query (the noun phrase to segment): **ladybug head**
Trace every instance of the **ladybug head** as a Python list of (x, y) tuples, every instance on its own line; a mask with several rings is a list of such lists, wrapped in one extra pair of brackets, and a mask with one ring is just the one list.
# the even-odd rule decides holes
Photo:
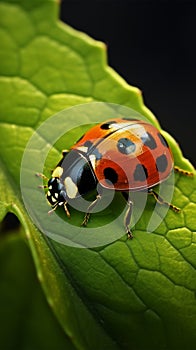
[(48, 191), (46, 195), (48, 201), (52, 207), (53, 208), (55, 208), (62, 205), (66, 202), (67, 196), (65, 189), (59, 178), (55, 177), (52, 177), (48, 182)]

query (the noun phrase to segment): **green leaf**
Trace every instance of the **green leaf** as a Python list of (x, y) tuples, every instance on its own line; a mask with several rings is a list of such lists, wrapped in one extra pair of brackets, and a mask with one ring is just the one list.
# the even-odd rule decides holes
[(32, 350), (55, 349), (57, 344), (59, 350), (67, 349), (74, 350), (72, 344), (66, 336), (54, 317), (44, 297), (43, 293), (35, 275), (35, 271), (28, 247), (21, 238), (20, 231), (18, 230), (14, 232), (7, 231), (1, 240), (0, 249), (0, 260), (1, 264), (0, 277), (0, 327), (1, 349), (27, 349)]
[[(28, 216), (22, 203), (20, 191), (20, 167), (23, 153), (27, 143), (36, 128), (49, 117), (65, 108), (95, 101), (102, 101), (127, 106), (139, 112), (158, 127), (158, 122), (149, 110), (144, 106), (141, 93), (137, 88), (130, 86), (113, 71), (107, 64), (105, 45), (95, 41), (84, 34), (76, 31), (57, 20), (58, 7), (55, 1), (43, 0), (25, 1), (9, 0), (0, 3), (1, 23), (0, 31), (1, 39), (1, 57), (0, 76), (1, 100), (0, 111), (1, 197), (0, 214), (2, 219), (7, 212), (13, 212), (19, 219), (23, 227), (27, 241), (31, 249), (39, 277), (50, 305), (53, 309), (65, 332), (77, 349), (158, 349), (194, 349), (195, 345), (196, 308), (195, 295), (195, 266), (196, 262), (195, 243), (195, 225), (196, 203), (195, 179), (176, 175), (175, 180), (176, 185), (172, 202), (183, 209), (179, 215), (169, 211), (159, 226), (151, 233), (146, 233), (146, 227), (153, 210), (153, 198), (149, 198), (146, 209), (135, 227), (133, 241), (128, 241), (125, 235), (114, 243), (94, 249), (79, 249), (66, 246), (49, 239), (36, 229)], [(189, 162), (184, 159), (175, 140), (165, 133), (174, 155), (175, 165), (188, 170), (194, 170)], [(53, 150), (46, 162), (46, 168), (55, 166), (59, 159), (60, 142)], [(94, 218), (95, 227), (98, 222), (105, 224), (103, 214)], [(92, 124), (91, 116), (86, 116), (86, 124)], [(67, 143), (70, 147), (73, 134), (69, 134)], [(109, 235), (114, 227), (112, 223), (105, 234)], [(80, 222), (80, 216), (75, 211), (74, 218)], [(32, 155), (36, 164), (37, 150)], [(75, 134), (78, 138), (82, 130), (78, 129)], [(161, 216), (162, 212), (158, 210), (154, 215)], [(116, 230), (124, 229), (119, 225)], [(114, 215), (116, 205), (112, 209)]]

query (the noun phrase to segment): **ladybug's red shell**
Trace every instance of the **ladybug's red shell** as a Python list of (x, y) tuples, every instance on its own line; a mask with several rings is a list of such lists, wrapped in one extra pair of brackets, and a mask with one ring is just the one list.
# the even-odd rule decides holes
[(166, 141), (160, 133), (158, 129), (152, 125), (142, 120), (130, 119), (112, 119), (98, 125), (90, 129), (72, 148), (84, 153), (91, 163), (96, 176), (99, 182), (106, 188), (114, 188), (115, 190), (124, 191), (131, 190), (135, 191), (150, 188), (163, 181), (169, 176), (173, 168), (173, 157)]

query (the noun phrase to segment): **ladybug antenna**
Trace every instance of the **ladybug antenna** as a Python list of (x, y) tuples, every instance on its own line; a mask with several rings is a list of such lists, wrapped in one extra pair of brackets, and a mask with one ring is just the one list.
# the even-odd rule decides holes
[(49, 180), (44, 174), (40, 173), (36, 173), (34, 174), (38, 177), (44, 178), (43, 179), (48, 181)]
[(70, 218), (70, 216), (71, 216), (69, 211), (67, 207), (67, 202), (64, 202), (64, 209), (68, 218)]
[[(38, 173), (34, 174), (38, 177), (40, 177), (45, 180), (48, 181), (49, 180), (44, 174), (40, 173)], [(38, 188), (43, 188), (41, 189), (48, 188), (48, 185), (39, 185)]]
[(41, 189), (48, 188), (48, 185), (39, 185), (38, 188), (43, 188)]

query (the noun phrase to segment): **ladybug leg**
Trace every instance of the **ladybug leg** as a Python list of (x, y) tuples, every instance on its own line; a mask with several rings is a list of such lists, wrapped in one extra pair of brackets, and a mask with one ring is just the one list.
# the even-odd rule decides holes
[(124, 222), (125, 227), (128, 238), (128, 239), (132, 239), (133, 237), (133, 235), (129, 227), (130, 222), (132, 213), (133, 202), (130, 200), (127, 201), (128, 208), (125, 215)]
[(67, 207), (67, 202), (64, 202), (63, 207), (64, 205), (64, 209), (68, 218), (70, 218), (70, 216), (71, 216), (69, 211)]
[(97, 204), (101, 199), (101, 195), (99, 193), (96, 197), (96, 198), (89, 206), (87, 210), (87, 212), (84, 217), (84, 219), (81, 225), (82, 226), (87, 226), (87, 224), (89, 220), (91, 213), (92, 210)]
[(179, 212), (180, 210), (181, 209), (176, 206), (166, 201), (160, 196), (152, 189), (148, 189), (148, 194), (153, 195), (153, 196), (158, 203), (162, 205), (166, 205), (171, 209), (176, 212)]
[(174, 171), (177, 173), (187, 176), (191, 177), (194, 176), (193, 172), (188, 171), (180, 168), (178, 166), (174, 166)]
[(90, 214), (91, 213), (87, 212), (84, 217), (83, 222), (82, 221), (81, 226), (87, 226), (88, 220), (89, 222)]
[(132, 213), (133, 203), (129, 198), (128, 194), (126, 192), (122, 192), (123, 195), (126, 200), (127, 204), (128, 207), (124, 218), (124, 222), (125, 228), (128, 238), (128, 239), (132, 239), (133, 237), (133, 235), (129, 227), (131, 219)]
[(49, 216), (50, 215), (57, 209), (58, 205), (57, 203), (52, 209), (48, 211)]
[[(70, 216), (71, 216), (69, 211), (67, 207), (67, 202), (64, 202), (63, 205), (65, 211), (68, 218), (70, 218)], [(58, 201), (55, 206), (50, 210), (48, 212), (49, 216), (51, 214), (58, 208), (59, 205)]]

